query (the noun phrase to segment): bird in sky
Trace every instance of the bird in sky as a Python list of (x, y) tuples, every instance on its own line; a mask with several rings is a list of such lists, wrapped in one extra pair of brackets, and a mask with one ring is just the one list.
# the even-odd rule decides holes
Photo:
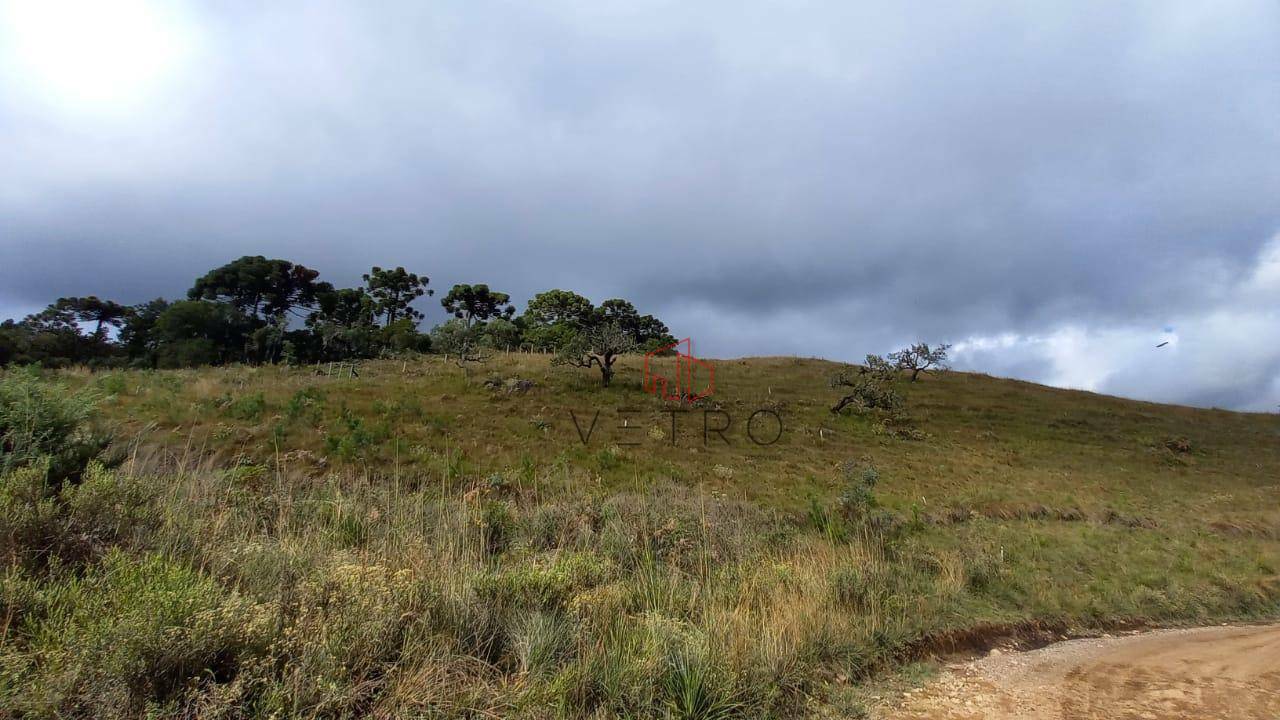
[(1170, 341), (1164, 341), (1156, 346), (1156, 348), (1161, 348), (1169, 344)]

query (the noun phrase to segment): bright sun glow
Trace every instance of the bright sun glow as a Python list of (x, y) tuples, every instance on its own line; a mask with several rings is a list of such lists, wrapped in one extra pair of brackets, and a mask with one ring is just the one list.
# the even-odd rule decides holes
[(164, 5), (143, 0), (0, 0), (0, 16), (5, 74), (28, 93), (62, 110), (77, 112), (128, 112), (154, 98), (163, 85), (174, 78), (191, 47), (183, 24), (164, 9)]

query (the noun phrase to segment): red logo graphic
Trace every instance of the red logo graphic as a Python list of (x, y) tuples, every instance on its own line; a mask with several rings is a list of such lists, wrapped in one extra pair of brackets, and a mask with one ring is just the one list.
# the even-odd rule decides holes
[[(692, 403), (697, 400), (710, 396), (714, 390), (714, 369), (710, 363), (693, 355), (691, 339), (687, 338), (647, 353), (644, 362), (644, 388), (646, 392), (657, 395), (665, 400), (678, 400)], [(674, 379), (658, 374), (655, 370), (668, 351), (674, 351), (675, 367)], [(694, 391), (695, 372), (705, 368), (706, 382), (704, 389), (699, 392)]]

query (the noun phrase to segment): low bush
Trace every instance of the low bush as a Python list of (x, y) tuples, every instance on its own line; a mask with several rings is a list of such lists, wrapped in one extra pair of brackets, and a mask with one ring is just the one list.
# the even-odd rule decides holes
[(36, 716), (99, 716), (141, 715), (145, 711), (173, 712), (192, 703), (207, 686), (233, 681), (246, 654), (264, 649), (270, 637), (271, 614), (194, 571), (153, 554), (135, 558), (117, 550), (107, 554), (101, 564), (82, 577), (62, 571), (38, 584), (20, 575), (10, 575), (4, 587), (6, 606), (22, 605), (18, 623), (11, 631), (18, 639), (0, 649), (5, 672), (0, 675), (0, 696), (9, 708)]
[(34, 368), (0, 372), (0, 473), (44, 462), (49, 482), (56, 485), (66, 480), (76, 480), (89, 462), (100, 456), (111, 442), (111, 437), (92, 426), (98, 396), (91, 390), (71, 391), (60, 383), (43, 380)]
[(233, 419), (252, 421), (260, 420), (266, 410), (267, 404), (263, 393), (258, 392), (228, 400), (226, 404), (226, 415)]
[(324, 404), (324, 394), (320, 389), (313, 387), (308, 387), (297, 391), (289, 400), (285, 408), (285, 417), (291, 420), (305, 420), (311, 422), (319, 422), (320, 414)]
[(160, 522), (152, 506), (157, 490), (155, 484), (136, 477), (105, 469), (101, 464), (91, 464), (85, 471), (79, 484), (52, 489), (48, 486), (46, 465), (41, 464), (13, 471), (0, 477), (0, 554), (10, 562), (29, 567), (40, 567), (52, 561), (64, 564), (80, 564), (91, 561), (116, 544), (144, 545), (149, 532)]
[(387, 440), (390, 435), (390, 428), (386, 423), (366, 424), (362, 418), (344, 410), (334, 429), (325, 435), (325, 449), (329, 454), (350, 462), (373, 459), (379, 446)]

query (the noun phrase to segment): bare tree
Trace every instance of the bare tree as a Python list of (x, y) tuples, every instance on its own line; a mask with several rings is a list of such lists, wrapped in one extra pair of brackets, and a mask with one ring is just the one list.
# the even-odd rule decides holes
[(864, 409), (874, 409), (890, 411), (898, 409), (902, 404), (902, 398), (897, 389), (897, 366), (879, 355), (868, 355), (864, 366), (856, 368), (847, 368), (830, 379), (831, 387), (846, 387), (852, 389), (831, 408), (831, 413), (838, 414), (851, 405)]
[(932, 348), (926, 343), (917, 343), (905, 349), (889, 354), (888, 359), (897, 369), (911, 372), (910, 382), (915, 382), (922, 372), (941, 372), (949, 369), (947, 351), (951, 348), (951, 344), (943, 344)]
[(621, 355), (635, 350), (637, 346), (636, 339), (616, 322), (604, 322), (579, 332), (560, 348), (552, 362), (556, 364), (568, 365), (582, 368), (599, 367), (602, 378), (602, 386), (608, 387), (614, 374), (613, 366), (617, 358)]

